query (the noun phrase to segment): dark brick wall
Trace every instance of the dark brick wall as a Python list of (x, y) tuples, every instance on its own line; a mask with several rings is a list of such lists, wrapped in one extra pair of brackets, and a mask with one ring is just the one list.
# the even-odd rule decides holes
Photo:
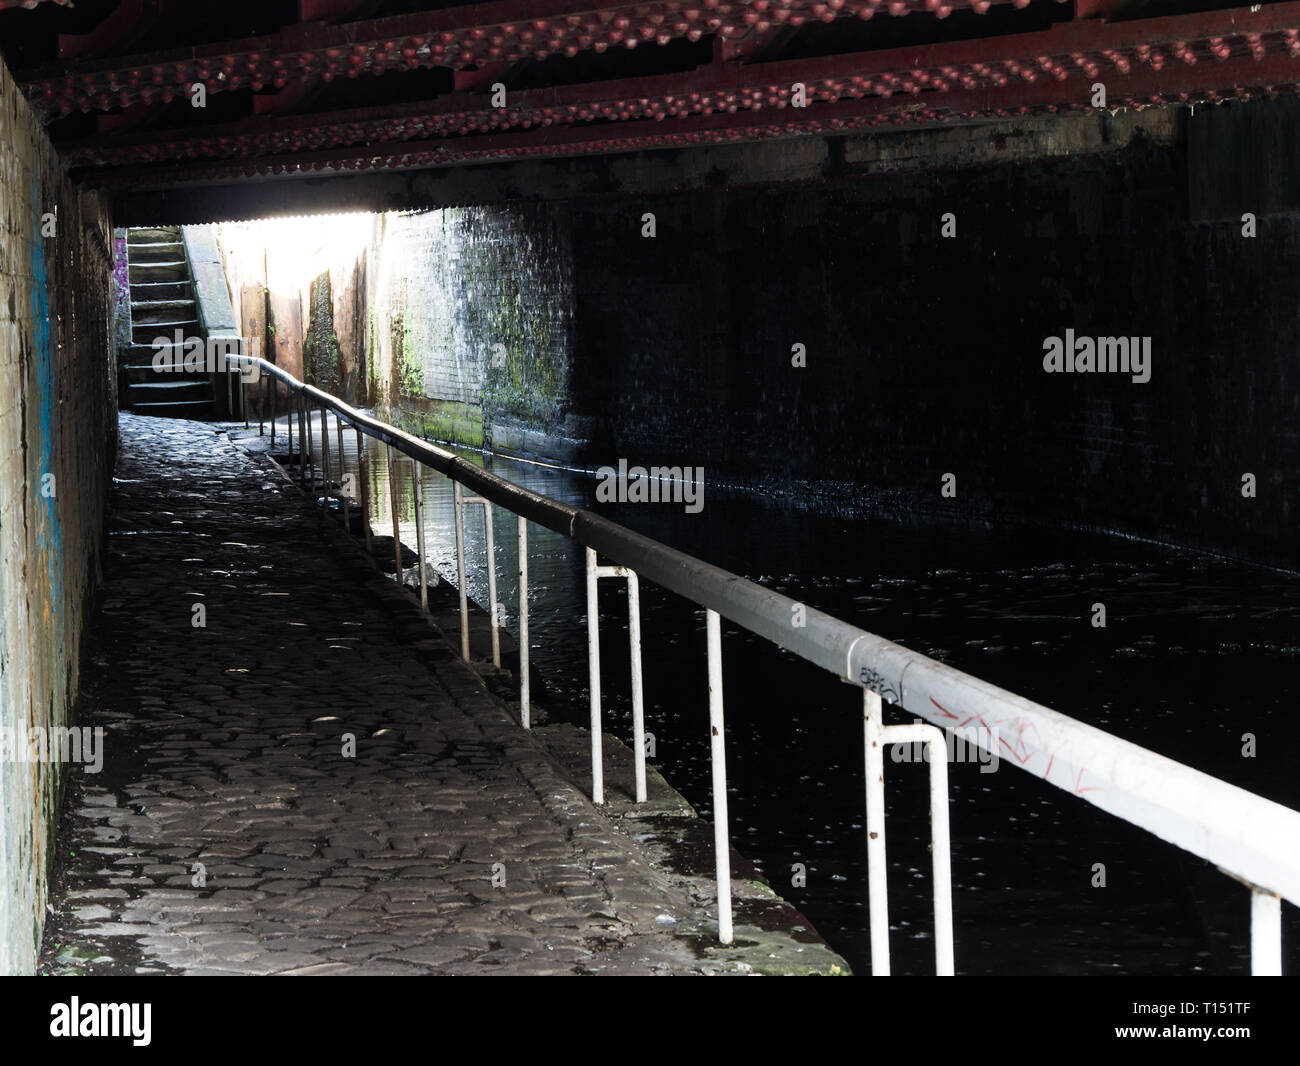
[[(1298, 559), (1289, 534), (1295, 493), (1300, 225), (1292, 216), (1260, 218), (1257, 238), (1243, 238), (1240, 224), (1189, 222), (1186, 151), (1140, 140), (1111, 154), (753, 190), (701, 191), (641, 200), (590, 199), (569, 203), (575, 266), (575, 354), (571, 377), (575, 410), (601, 416), (593, 458), (702, 463), (712, 483), (734, 481), (842, 504), (895, 506), (906, 511), (1085, 523), (1271, 558)], [(1048, 375), (1042, 370), (1043, 339), (1070, 326), (1080, 335), (1152, 337), (1152, 377), (1145, 385), (1120, 375)], [(957, 500), (939, 497), (942, 473), (957, 474)], [(1241, 475), (1258, 477), (1258, 499), (1242, 499)], [(940, 215), (956, 214), (957, 237), (940, 237)], [(656, 213), (657, 237), (639, 236), (644, 211)], [(791, 344), (807, 345), (807, 367), (791, 367)]]

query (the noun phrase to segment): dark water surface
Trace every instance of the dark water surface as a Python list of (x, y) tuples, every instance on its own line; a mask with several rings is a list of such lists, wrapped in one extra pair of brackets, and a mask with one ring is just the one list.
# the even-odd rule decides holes
[[(1005, 688), (1290, 807), (1300, 807), (1300, 745), (1290, 724), (1300, 686), (1300, 576), (1108, 536), (1039, 530), (904, 528), (893, 522), (828, 518), (745, 498), (708, 496), (700, 514), (686, 514), (681, 504), (595, 504), (595, 481), (574, 472), (466, 452), (465, 458), (531, 490), (581, 506)], [(1204, 862), (1003, 762), (990, 774), (973, 761), (950, 765), (950, 799), (957, 971), (968, 974), (1144, 974), (1249, 973), (1249, 892)], [(861, 691), (722, 620), (730, 822), (732, 841), (862, 974), (868, 971)], [(655, 737), (654, 765), (708, 818), (711, 812), (704, 612), (662, 589), (642, 584), (646, 727)], [(549, 713), (584, 725), (588, 719), (583, 552), (565, 537), (529, 526), (530, 620), (533, 665), (547, 681)], [(933, 973), (927, 774), (924, 764), (896, 763), (887, 753), (885, 765), (893, 972)], [(632, 740), (623, 583), (602, 581), (600, 599), (606, 730)], [(427, 469), (423, 476), (426, 552), (444, 579), (456, 581), (451, 483)], [(498, 593), (510, 631), (517, 634), (516, 517), (494, 507)], [(482, 509), (467, 509), (467, 581), (472, 599), (488, 603)], [(372, 520), (377, 533), (392, 531), (385, 450), (370, 443)], [(415, 546), (409, 461), (401, 457), (398, 506), (404, 544)], [(1296, 911), (1286, 905), (1285, 968), (1296, 973), (1300, 958)], [(1092, 604), (1106, 605), (1108, 627), (1091, 626)], [(347, 433), (347, 469), (356, 470), (355, 436)], [(806, 866), (807, 886), (792, 885), (792, 865)], [(1245, 733), (1256, 737), (1256, 757), (1242, 757)], [(1104, 864), (1106, 886), (1094, 888), (1095, 864)], [(887, 722), (911, 718), (886, 709)]]

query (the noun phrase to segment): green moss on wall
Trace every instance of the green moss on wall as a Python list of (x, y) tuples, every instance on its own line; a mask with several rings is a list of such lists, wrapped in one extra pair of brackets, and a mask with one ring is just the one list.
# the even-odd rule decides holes
[(568, 277), (543, 266), (564, 260), (553, 225), (531, 212), (476, 211), (464, 213), (458, 237), (466, 290), (470, 293), (468, 321), (470, 335), (478, 338), (484, 361), (482, 394), (484, 408), (493, 415), (506, 415), (542, 429), (555, 424), (562, 416), (567, 401), (568, 332), (571, 298)]
[(419, 397), (424, 395), (424, 379), (420, 355), (415, 349), (412, 330), (405, 328), (402, 333), (400, 348), (395, 345), (394, 349), (395, 357), (398, 363), (399, 387), (399, 394), (406, 397)]
[(326, 392), (341, 392), (341, 376), (339, 344), (333, 325), (333, 305), (331, 284), (328, 272), (324, 272), (312, 281), (309, 297), (309, 320), (303, 347), (303, 362), (308, 381)]
[(368, 396), (362, 401), (373, 404), (380, 402), (379, 356), (378, 337), (376, 313), (372, 305), (368, 313), (367, 344), (367, 353), (366, 360), (367, 372)]
[(399, 408), (387, 411), (384, 416), (402, 429), (434, 442), (462, 445), (473, 448), (483, 448), (485, 443), (484, 424), (482, 409), (474, 405), (449, 401), (431, 400), (427, 398), (421, 401), (407, 401)]

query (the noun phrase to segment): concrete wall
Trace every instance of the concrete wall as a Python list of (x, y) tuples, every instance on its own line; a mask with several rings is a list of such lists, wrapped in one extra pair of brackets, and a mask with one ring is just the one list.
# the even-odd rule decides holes
[[(112, 336), (112, 229), (105, 204), (96, 196), (79, 192), (68, 183), (50, 143), (0, 62), (0, 731), (23, 739), (32, 727), (48, 729), (69, 724), (74, 714), (81, 632), (96, 578), (116, 431)], [(17, 760), (11, 743), (0, 758), (0, 972), (31, 972), (39, 942), (65, 765)]]

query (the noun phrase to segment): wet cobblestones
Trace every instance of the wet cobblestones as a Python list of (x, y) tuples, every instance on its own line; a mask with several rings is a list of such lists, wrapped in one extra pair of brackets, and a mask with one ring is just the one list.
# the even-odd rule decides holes
[(105, 728), (103, 771), (75, 771), (62, 842), (63, 866), (43, 949), (43, 972), (234, 974), (510, 974), (752, 972), (743, 949), (712, 954), (700, 948), (714, 922), (709, 900), (658, 865), (617, 819), (597, 810), (406, 598), (265, 461), (249, 456), (208, 425), (124, 415), (101, 607), (83, 683), (83, 725)]

